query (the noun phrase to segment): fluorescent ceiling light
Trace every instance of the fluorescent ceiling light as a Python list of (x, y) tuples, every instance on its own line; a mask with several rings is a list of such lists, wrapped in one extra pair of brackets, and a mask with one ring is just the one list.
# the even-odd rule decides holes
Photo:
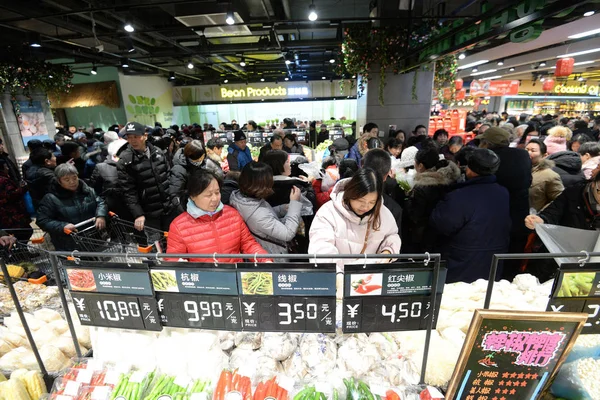
[(490, 61), (488, 60), (482, 60), (480, 61), (479, 61), (464, 65), (458, 67), (458, 70), (466, 69), (469, 68), (484, 64)]
[(600, 52), (600, 48), (595, 48), (593, 49), (587, 50), (573, 53), (562, 55), (557, 56), (556, 58), (564, 58), (573, 57), (581, 55), (593, 53), (598, 52)]
[(594, 15), (595, 13), (595, 11), (593, 10), (589, 10), (591, 11), (588, 11), (583, 14), (585, 16), (583, 17), (588, 17)]
[(491, 69), (483, 71), (482, 71), (469, 74), (472, 76), (477, 76), (486, 74), (495, 72), (498, 70), (496, 69)]
[(464, 53), (460, 53), (458, 57), (459, 60), (462, 60), (466, 58), (466, 54)]
[(492, 80), (502, 78), (502, 75), (496, 75), (498, 76), (487, 77), (479, 79), (480, 80)]
[(596, 29), (580, 33), (573, 35), (568, 36), (569, 39), (577, 39), (593, 35), (600, 33), (600, 28)]
[(128, 23), (124, 25), (124, 30), (131, 33), (132, 31), (133, 33), (135, 29), (134, 28), (130, 23)]

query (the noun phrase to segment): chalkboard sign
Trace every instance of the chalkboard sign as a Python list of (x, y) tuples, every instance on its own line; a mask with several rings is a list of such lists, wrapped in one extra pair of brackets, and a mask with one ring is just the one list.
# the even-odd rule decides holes
[(589, 315), (581, 334), (600, 334), (600, 264), (587, 264), (582, 267), (578, 264), (561, 264), (558, 276), (555, 280), (551, 298), (548, 304), (547, 311), (558, 312), (581, 312)]
[(567, 357), (586, 320), (586, 315), (581, 313), (558, 313), (476, 310), (445, 397), (448, 400), (476, 400), (484, 397), (490, 400), (524, 400), (537, 399)]
[(342, 329), (344, 333), (379, 332), (418, 330), (426, 330), (431, 315), (433, 314), (433, 328), (435, 328), (440, 307), (442, 295), (447, 269), (441, 267), (438, 278), (437, 293), (435, 305), (431, 300), (433, 269), (418, 263), (398, 263), (382, 267), (378, 265), (372, 265), (365, 269), (362, 265), (349, 265), (345, 266)]
[(238, 264), (238, 282), (240, 297), (240, 306), (244, 331), (262, 331), (335, 333), (335, 323), (336, 279), (335, 264), (319, 264), (316, 268), (313, 263), (304, 264), (300, 263), (272, 264), (262, 264), (257, 267), (252, 264)]

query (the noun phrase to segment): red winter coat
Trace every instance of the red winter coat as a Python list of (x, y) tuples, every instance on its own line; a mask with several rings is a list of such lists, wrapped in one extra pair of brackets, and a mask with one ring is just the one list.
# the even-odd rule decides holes
[(329, 201), (330, 201), (330, 196), (333, 189), (333, 185), (329, 190), (330, 191), (322, 191), (322, 180), (320, 179), (316, 179), (312, 181), (312, 186), (316, 195), (317, 210), (323, 205)]
[[(168, 235), (167, 253), (182, 253), (211, 254), (215, 253), (222, 254), (263, 254), (267, 253), (256, 241), (249, 231), (241, 215), (232, 207), (225, 205), (222, 211), (212, 216), (205, 215), (195, 219), (187, 212), (182, 213), (171, 223)], [(219, 259), (219, 262), (228, 263), (242, 262), (242, 259)], [(194, 262), (213, 262), (213, 258), (205, 259), (192, 258), (188, 260)], [(267, 260), (258, 259), (262, 262)]]

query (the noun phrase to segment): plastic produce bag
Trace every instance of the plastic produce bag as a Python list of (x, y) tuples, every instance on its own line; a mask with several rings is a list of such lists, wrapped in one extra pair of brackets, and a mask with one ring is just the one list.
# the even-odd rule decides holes
[[(550, 253), (578, 252), (585, 251), (592, 252), (600, 249), (598, 241), (600, 237), (600, 232), (565, 227), (556, 225), (546, 224), (536, 224), (535, 228), (536, 232)], [(582, 258), (554, 258), (559, 265), (563, 263), (578, 263)], [(600, 261), (597, 257), (590, 260), (592, 262)]]
[(555, 396), (570, 400), (596, 400), (600, 398), (600, 384), (598, 377), (600, 370), (600, 359), (587, 358), (581, 359), (574, 362), (563, 364), (551, 388), (551, 393)]
[(321, 161), (313, 161), (313, 162), (301, 164), (298, 167), (310, 177), (314, 178), (315, 179), (321, 179), (323, 176), (321, 169)]

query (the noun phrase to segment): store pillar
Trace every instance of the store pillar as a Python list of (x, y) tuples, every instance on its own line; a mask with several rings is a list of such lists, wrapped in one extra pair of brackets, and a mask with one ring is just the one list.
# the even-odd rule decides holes
[[(373, 122), (377, 124), (381, 132), (386, 136), (390, 125), (396, 125), (396, 129), (400, 129), (408, 133), (412, 132), (417, 124), (428, 126), (432, 99), (434, 74), (430, 71), (420, 71), (396, 75), (388, 72), (385, 77), (386, 85), (384, 89), (384, 105), (379, 104), (379, 88), (380, 74), (375, 73), (371, 74), (372, 78), (369, 82), (364, 96), (358, 99), (357, 112), (357, 127), (363, 126), (366, 122)], [(413, 81), (416, 74), (416, 101), (412, 96)], [(364, 115), (362, 110), (367, 110)]]

